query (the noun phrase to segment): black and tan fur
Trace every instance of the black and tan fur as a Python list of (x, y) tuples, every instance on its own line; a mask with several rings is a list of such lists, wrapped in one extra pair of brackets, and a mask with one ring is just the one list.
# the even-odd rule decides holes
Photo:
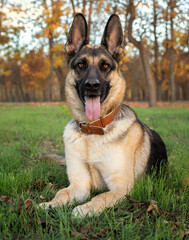
[[(67, 76), (65, 89), (68, 106), (74, 118), (67, 125), (63, 136), (65, 145), (65, 150), (67, 170), (70, 183), (69, 187), (60, 190), (52, 201), (40, 204), (41, 207), (48, 209), (50, 205), (54, 207), (72, 203), (76, 199), (79, 201), (85, 201), (90, 195), (91, 188), (100, 189), (106, 187), (108, 191), (96, 196), (86, 203), (78, 206), (73, 210), (73, 215), (80, 217), (88, 216), (102, 212), (107, 207), (113, 206), (117, 201), (122, 199), (127, 192), (133, 187), (135, 178), (142, 174), (150, 172), (154, 165), (158, 171), (162, 162), (167, 162), (167, 156), (165, 146), (159, 135), (138, 120), (136, 115), (132, 109), (122, 103), (126, 86), (125, 82), (119, 70), (119, 63), (122, 51), (122, 39), (123, 37), (121, 24), (118, 15), (112, 15), (108, 21), (104, 33), (100, 46), (93, 47), (88, 44), (87, 25), (85, 19), (82, 14), (77, 14), (74, 19), (72, 26), (70, 30), (66, 47), (68, 63), (70, 70)], [(80, 132), (76, 120), (82, 122), (90, 122), (86, 116), (85, 101), (86, 96), (91, 97), (100, 96), (100, 117), (103, 117), (113, 110), (118, 106), (122, 104), (122, 109), (118, 117), (104, 129), (105, 135), (100, 135), (93, 134), (91, 135), (85, 134)], [(88, 81), (91, 84), (87, 85)]]

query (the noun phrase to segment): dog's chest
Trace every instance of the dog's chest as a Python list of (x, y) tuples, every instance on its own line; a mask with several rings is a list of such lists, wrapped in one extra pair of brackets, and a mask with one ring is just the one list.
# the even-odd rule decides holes
[(78, 140), (73, 143), (73, 149), (74, 149), (79, 153), (81, 154), (84, 161), (90, 164), (100, 164), (102, 161), (104, 164), (107, 158), (110, 153), (110, 149), (108, 144), (104, 142), (103, 138), (96, 135), (90, 135), (82, 134)]
[(90, 164), (98, 165), (102, 163), (105, 164), (112, 154), (115, 155), (117, 150), (119, 149), (116, 150), (112, 148), (113, 146), (110, 142), (107, 136), (95, 135), (94, 134), (90, 135), (80, 133), (74, 126), (73, 123), (68, 123), (68, 124), (64, 132), (64, 137), (65, 149), (68, 153), (70, 152), (75, 153), (75, 156), (79, 156), (86, 162)]

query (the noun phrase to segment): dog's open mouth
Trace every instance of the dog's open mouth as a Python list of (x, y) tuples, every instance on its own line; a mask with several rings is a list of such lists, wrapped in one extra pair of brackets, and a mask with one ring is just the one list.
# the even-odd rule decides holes
[(101, 109), (100, 96), (88, 97), (86, 95), (85, 100), (85, 114), (88, 120), (92, 121), (96, 120), (100, 117)]

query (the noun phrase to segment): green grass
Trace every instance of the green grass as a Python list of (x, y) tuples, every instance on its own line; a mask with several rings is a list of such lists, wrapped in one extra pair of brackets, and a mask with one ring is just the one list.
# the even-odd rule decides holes
[[(97, 217), (86, 218), (82, 220), (73, 218), (71, 214), (74, 205), (59, 208), (54, 211), (46, 212), (33, 208), (29, 210), (22, 206), (24, 201), (28, 199), (33, 199), (35, 203), (39, 203), (42, 196), (47, 201), (53, 197), (58, 188), (68, 185), (68, 181), (65, 167), (47, 162), (41, 162), (38, 157), (45, 153), (64, 153), (64, 147), (62, 141), (62, 134), (65, 126), (71, 116), (67, 108), (60, 106), (52, 107), (16, 107), (7, 108), (6, 104), (5, 107), (0, 109), (0, 225), (0, 239), (180, 239), (185, 235), (185, 240), (189, 235), (187, 235), (189, 223), (189, 137), (189, 110), (185, 108), (135, 108), (139, 119), (158, 132), (163, 139), (166, 145), (170, 164), (166, 174), (162, 174), (158, 179), (154, 176), (145, 176), (138, 179), (130, 195), (135, 200), (139, 201), (156, 200), (159, 209), (159, 213), (154, 213), (148, 212), (146, 207), (140, 204), (142, 202), (133, 203), (127, 199), (113, 208), (107, 210)], [(50, 184), (54, 184), (52, 189)]]

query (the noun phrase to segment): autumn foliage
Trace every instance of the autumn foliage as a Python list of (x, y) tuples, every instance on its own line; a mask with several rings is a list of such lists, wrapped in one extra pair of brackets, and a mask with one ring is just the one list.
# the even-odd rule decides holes
[[(161, 3), (157, 0), (143, 1), (136, 0), (100, 1), (85, 0), (80, 2), (75, 0), (53, 0), (49, 1), (45, 0), (23, 2), (12, 4), (12, 2), (1, 0), (0, 3), (0, 101), (54, 101), (65, 100), (64, 91), (65, 80), (67, 72), (67, 67), (64, 46), (66, 42), (67, 36), (73, 17), (76, 12), (82, 12), (85, 16), (88, 22), (88, 26), (90, 33), (90, 44), (99, 44), (106, 21), (113, 12), (119, 15), (123, 26), (125, 47), (123, 57), (120, 63), (122, 72), (127, 82), (127, 90), (126, 99), (138, 101), (139, 100), (146, 101), (151, 98), (152, 92), (155, 91), (154, 100), (162, 101), (177, 100), (189, 100), (189, 67), (188, 24), (187, 3), (179, 0), (167, 0)], [(156, 85), (151, 85), (153, 80)]]

